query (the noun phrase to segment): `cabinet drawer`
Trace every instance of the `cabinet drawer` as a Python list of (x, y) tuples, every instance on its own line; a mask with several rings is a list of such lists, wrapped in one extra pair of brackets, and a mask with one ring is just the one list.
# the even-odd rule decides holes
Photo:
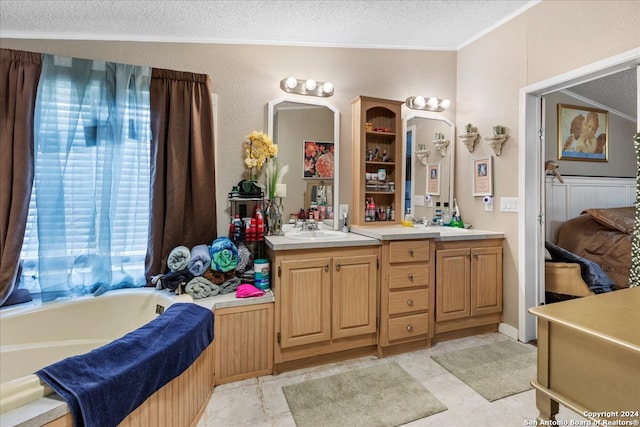
[(416, 336), (427, 335), (428, 333), (428, 313), (424, 313), (422, 314), (412, 315), (388, 320), (389, 329), (389, 341), (391, 341), (408, 338)]
[(389, 306), (388, 310), (390, 315), (427, 310), (429, 307), (428, 295), (429, 289), (418, 289), (416, 290), (411, 290), (395, 292), (391, 292), (389, 295)]
[(393, 241), (389, 243), (390, 255), (390, 263), (418, 261), (429, 261), (429, 241), (421, 240), (411, 240), (409, 241)]
[(429, 286), (429, 276), (430, 268), (428, 264), (417, 264), (395, 266), (391, 266), (389, 270), (389, 288), (392, 289), (421, 286)]

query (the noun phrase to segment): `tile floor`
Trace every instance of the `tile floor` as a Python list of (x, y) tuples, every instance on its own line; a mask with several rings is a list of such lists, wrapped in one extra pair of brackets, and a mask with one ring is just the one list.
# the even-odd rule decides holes
[[(535, 394), (532, 390), (495, 401), (490, 403), (430, 358), (431, 355), (476, 346), (510, 338), (498, 333), (490, 333), (438, 343), (431, 348), (381, 359), (371, 356), (315, 367), (226, 384), (216, 387), (204, 414), (196, 427), (238, 427), (242, 426), (261, 427), (296, 427), (281, 387), (285, 385), (341, 373), (354, 369), (395, 361), (404, 369), (418, 380), (447, 407), (446, 411), (406, 424), (409, 427), (453, 426), (457, 427), (472, 426), (519, 426), (532, 425), (538, 413), (535, 406)], [(557, 419), (568, 423), (572, 420), (585, 420), (562, 406)]]

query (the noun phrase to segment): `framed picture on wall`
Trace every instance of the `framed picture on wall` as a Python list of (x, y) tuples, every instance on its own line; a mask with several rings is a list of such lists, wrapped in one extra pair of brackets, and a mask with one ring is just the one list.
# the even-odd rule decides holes
[(334, 175), (334, 142), (323, 142), (304, 140), (303, 161), (303, 178), (308, 179), (317, 179), (322, 178), (333, 179)]
[(493, 193), (492, 188), (492, 157), (485, 157), (481, 158), (477, 158), (473, 160), (473, 196), (492, 196)]
[(427, 166), (427, 183), (426, 187), (427, 189), (426, 194), (433, 195), (440, 195), (440, 163), (436, 164), (431, 164)]
[(587, 107), (558, 104), (558, 160), (570, 160), (608, 162), (608, 111)]

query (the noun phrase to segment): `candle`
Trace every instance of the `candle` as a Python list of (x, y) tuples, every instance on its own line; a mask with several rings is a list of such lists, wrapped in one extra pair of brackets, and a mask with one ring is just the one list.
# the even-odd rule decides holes
[(281, 183), (277, 183), (276, 186), (275, 196), (278, 197), (282, 198), (286, 197), (286, 184)]

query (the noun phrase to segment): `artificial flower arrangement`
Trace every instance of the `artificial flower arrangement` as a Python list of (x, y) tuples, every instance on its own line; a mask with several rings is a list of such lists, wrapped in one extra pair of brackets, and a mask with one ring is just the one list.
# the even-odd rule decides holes
[(270, 200), (274, 200), (276, 196), (276, 192), (277, 184), (281, 184), (283, 178), (289, 170), (289, 166), (285, 165), (280, 168), (279, 165), (278, 158), (274, 159), (268, 163), (265, 169), (265, 175), (267, 190), (267, 198)]
[[(269, 136), (261, 131), (253, 131), (244, 142), (245, 158), (244, 163), (250, 170), (250, 181), (242, 181), (242, 189), (247, 193), (257, 191), (266, 187), (268, 199), (273, 200), (275, 196), (276, 184), (281, 183), (283, 177), (288, 171), (288, 164), (279, 169), (277, 158), (270, 162), (278, 153), (278, 147)], [(265, 172), (266, 185), (258, 182), (258, 173), (266, 163), (267, 165)]]

